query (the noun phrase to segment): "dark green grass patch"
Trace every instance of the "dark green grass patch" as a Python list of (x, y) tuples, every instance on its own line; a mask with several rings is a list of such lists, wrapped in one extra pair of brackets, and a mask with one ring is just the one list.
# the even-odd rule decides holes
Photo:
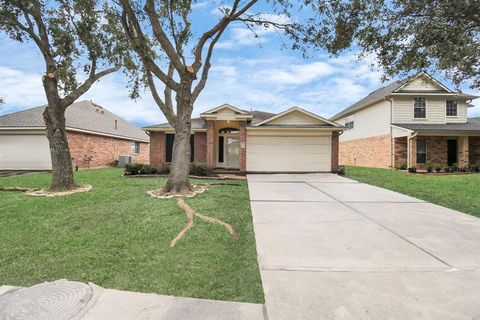
[[(86, 170), (76, 173), (76, 181), (80, 184), (92, 184), (92, 192), (74, 194), (66, 197), (44, 198), (31, 197), (19, 192), (0, 192), (0, 284), (27, 286), (41, 282), (64, 278), (86, 282), (91, 281), (103, 287), (180, 296), (261, 303), (263, 299), (246, 181), (240, 181), (240, 186), (213, 186), (205, 193), (186, 200), (198, 212), (220, 219), (234, 226), (241, 238), (234, 240), (223, 227), (196, 219), (193, 229), (171, 249), (170, 242), (186, 224), (186, 216), (176, 205), (176, 201), (150, 198), (144, 192), (162, 187), (166, 178), (121, 178), (122, 169), (106, 169)], [(50, 173), (0, 179), (0, 186), (47, 187), (49, 183)]]
[(446, 175), (436, 175), (408, 174), (403, 171), (398, 171), (387, 169), (382, 169), (348, 166), (346, 169), (346, 177), (366, 183), (385, 188), (405, 194), (443, 206), (476, 216), (480, 218), (480, 198), (478, 195), (478, 191), (480, 184), (480, 174)]

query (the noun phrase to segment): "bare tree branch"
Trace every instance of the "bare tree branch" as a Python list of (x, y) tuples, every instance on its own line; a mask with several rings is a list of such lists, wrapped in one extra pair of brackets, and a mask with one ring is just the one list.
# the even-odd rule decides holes
[(156, 88), (152, 74), (146, 67), (145, 73), (146, 73), (147, 80), (152, 96), (159, 107), (164, 114), (167, 120), (172, 126), (175, 124), (176, 120), (176, 116), (173, 110), (173, 108), (171, 108), (164, 103), (160, 97)]
[[(122, 6), (122, 10), (121, 21), (128, 39), (135, 47), (143, 62), (153, 74), (170, 88), (176, 91), (179, 89), (179, 84), (161, 70), (152, 59), (152, 54), (145, 43), (146, 39), (142, 31), (139, 23), (128, 0), (119, 0)], [(128, 21), (130, 21), (133, 26), (134, 30), (130, 28)]]
[(60, 103), (64, 109), (70, 105), (75, 101), (82, 95), (89, 90), (92, 85), (99, 79), (102, 77), (119, 70), (119, 67), (113, 67), (108, 69), (107, 69), (95, 74), (91, 74), (84, 82), (69, 94), (62, 99), (61, 99)]
[(156, 38), (172, 63), (175, 68), (180, 73), (186, 73), (186, 67), (180, 60), (179, 55), (171, 43), (164, 31), (159, 21), (159, 17), (155, 11), (155, 7), (154, 0), (147, 0), (145, 6), (145, 10), (149, 18), (150, 24), (151, 22), (153, 32)]

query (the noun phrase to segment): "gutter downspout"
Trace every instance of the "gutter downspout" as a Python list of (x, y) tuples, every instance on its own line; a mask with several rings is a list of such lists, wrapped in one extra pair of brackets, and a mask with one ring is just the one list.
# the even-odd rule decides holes
[(410, 149), (411, 139), (415, 138), (417, 136), (417, 132), (415, 132), (415, 133), (408, 137), (407, 138), (407, 169), (411, 167), (410, 162), (411, 158), (410, 154), (411, 150)]
[(385, 97), (385, 100), (390, 102), (390, 147), (391, 157), (390, 155), (391, 165), (390, 164), (391, 169), (393, 169), (394, 163), (393, 137), (393, 130), (392, 126), (393, 120), (393, 100), (390, 99)]

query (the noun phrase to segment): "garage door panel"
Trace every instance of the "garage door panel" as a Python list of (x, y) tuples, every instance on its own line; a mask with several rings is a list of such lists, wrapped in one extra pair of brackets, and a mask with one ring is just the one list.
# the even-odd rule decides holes
[(252, 145), (263, 145), (267, 144), (272, 145), (296, 144), (307, 145), (319, 145), (317, 144), (330, 145), (330, 137), (316, 137), (294, 136), (295, 137), (289, 136), (250, 136), (251, 140), (247, 142)]
[(247, 171), (254, 172), (276, 172), (289, 171), (293, 172), (310, 171), (330, 171), (331, 165), (331, 136), (247, 136)]
[(0, 135), (0, 170), (51, 170), (51, 160), (48, 141), (45, 135), (40, 135), (28, 134), (26, 135), (19, 134), (15, 135)]

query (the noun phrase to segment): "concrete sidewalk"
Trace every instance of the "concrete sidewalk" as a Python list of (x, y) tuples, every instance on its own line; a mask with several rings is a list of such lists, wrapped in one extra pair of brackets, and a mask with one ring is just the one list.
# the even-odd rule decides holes
[(79, 282), (63, 280), (59, 280), (54, 282), (46, 283), (27, 288), (0, 287), (0, 319), (16, 320), (103, 320), (107, 319), (124, 320), (145, 320), (149, 319), (162, 320), (264, 320), (263, 305), (246, 303), (186, 298), (124, 291), (109, 289), (104, 289), (91, 283), (87, 284)]
[(406, 319), (480, 319), (480, 219), (419, 200), (399, 193), (360, 183), (332, 174), (283, 174), (279, 175), (248, 175), (248, 180), (259, 261), (266, 302), (268, 320), (297, 319)]

